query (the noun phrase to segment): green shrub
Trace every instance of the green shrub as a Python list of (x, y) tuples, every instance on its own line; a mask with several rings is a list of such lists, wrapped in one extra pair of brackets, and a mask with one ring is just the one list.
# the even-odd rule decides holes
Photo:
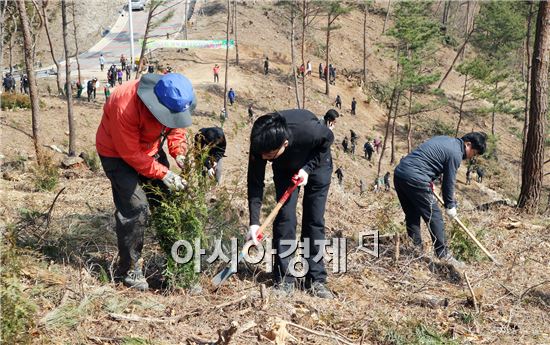
[[(2, 110), (17, 109), (31, 109), (31, 103), (30, 96), (25, 94), (15, 93), (3, 93), (0, 99), (0, 106)], [(45, 103), (41, 100), (39, 100), (39, 106), (44, 108)]]
[(31, 337), (29, 330), (34, 326), (34, 317), (36, 309), (36, 305), (31, 301), (25, 293), (20, 281), (21, 262), (18, 259), (18, 254), (14, 242), (13, 228), (10, 230), (8, 226), (7, 236), (2, 238), (2, 242), (0, 272), (0, 292), (1, 314), (1, 332), (2, 342), (6, 344), (19, 344), (30, 343)]
[(99, 157), (96, 151), (94, 150), (88, 150), (81, 154), (81, 156), (91, 171), (95, 172), (99, 171), (101, 165)]
[[(201, 243), (201, 248), (205, 248), (208, 254), (214, 243), (213, 239), (221, 237), (223, 241), (239, 233), (238, 226), (239, 219), (237, 213), (230, 205), (231, 199), (225, 190), (217, 187), (216, 196), (217, 200), (213, 204), (207, 202), (207, 193), (213, 185), (214, 181), (202, 174), (203, 163), (206, 158), (205, 152), (190, 151), (186, 158), (186, 163), (182, 175), (188, 184), (186, 190), (177, 192), (172, 192), (167, 196), (163, 197), (161, 204), (153, 210), (152, 223), (156, 230), (159, 243), (168, 258), (164, 272), (164, 277), (170, 286), (175, 287), (190, 288), (198, 282), (199, 273), (194, 270), (195, 259), (197, 254), (194, 245), (195, 239), (199, 239)], [(171, 252), (173, 244), (179, 240), (187, 240), (193, 247), (193, 258), (189, 263), (179, 264), (172, 258)], [(180, 257), (185, 256), (186, 252), (179, 252)], [(206, 268), (201, 264), (202, 272)]]
[(1, 110), (14, 109), (20, 108), (23, 109), (30, 109), (31, 105), (30, 96), (25, 94), (11, 93), (3, 93), (1, 99)]
[[(474, 262), (482, 260), (485, 257), (483, 253), (479, 248), (459, 225), (455, 222), (453, 222), (449, 234), (451, 252), (459, 259), (468, 262)], [(474, 233), (478, 240), (482, 241), (485, 231), (474, 231), (466, 220), (462, 220), (467, 228)]]
[(43, 153), (41, 164), (37, 165), (33, 170), (33, 181), (36, 189), (40, 191), (50, 191), (54, 189), (57, 185), (59, 180), (58, 168), (53, 159), (51, 155)]

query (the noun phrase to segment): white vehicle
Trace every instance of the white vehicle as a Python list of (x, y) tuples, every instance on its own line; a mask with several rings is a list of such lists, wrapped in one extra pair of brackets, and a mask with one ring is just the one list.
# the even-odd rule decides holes
[(145, 7), (146, 0), (131, 0), (131, 5), (132, 11), (137, 10), (144, 10), (144, 5)]

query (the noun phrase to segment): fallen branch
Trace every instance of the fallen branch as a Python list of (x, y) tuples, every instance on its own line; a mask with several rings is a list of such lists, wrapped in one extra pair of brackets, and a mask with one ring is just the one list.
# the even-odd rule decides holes
[(190, 314), (183, 315), (179, 316), (169, 317), (163, 317), (159, 318), (153, 317), (143, 317), (138, 315), (132, 314), (124, 314), (108, 313), (109, 317), (114, 320), (119, 321), (143, 322), (154, 323), (167, 323), (178, 322), (185, 318), (189, 316)]
[(56, 195), (46, 215), (46, 224), (45, 226), (47, 230), (51, 220), (51, 214), (53, 210), (54, 206), (60, 195), (66, 188), (67, 187), (63, 187)]
[(340, 336), (319, 332), (300, 325), (291, 322), (287, 322), (287, 325), (292, 326), (299, 329), (318, 336), (329, 338), (348, 345), (355, 345), (355, 344), (344, 339)]
[(124, 341), (126, 339), (125, 338), (105, 337), (89, 336), (88, 334), (87, 338), (92, 341), (99, 344), (112, 343), (120, 343)]
[(468, 288), (470, 292), (475, 310), (478, 315), (479, 313), (479, 309), (476, 297), (471, 285), (470, 281), (466, 272), (464, 272), (464, 277), (466, 281)]
[(527, 293), (539, 286), (549, 283), (550, 283), (550, 280), (546, 280), (542, 282), (541, 282), (530, 287), (525, 290), (524, 292), (520, 294), (519, 300), (521, 301)]
[(230, 301), (214, 306), (213, 309), (221, 309), (228, 306), (239, 303), (242, 301), (246, 300), (249, 297), (246, 295), (244, 295), (239, 298), (235, 300)]

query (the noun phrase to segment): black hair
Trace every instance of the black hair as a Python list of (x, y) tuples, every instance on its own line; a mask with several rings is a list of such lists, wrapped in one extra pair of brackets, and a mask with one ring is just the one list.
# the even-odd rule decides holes
[(483, 132), (470, 132), (462, 137), (461, 139), (462, 139), (464, 143), (469, 142), (471, 143), (472, 149), (475, 149), (478, 153), (480, 155), (484, 154), (486, 150), (486, 148), (487, 134)]
[(290, 138), (290, 133), (285, 118), (280, 113), (276, 112), (264, 115), (258, 118), (254, 123), (252, 128), (250, 140), (252, 153), (259, 155), (273, 151), (280, 148), (284, 143), (284, 142)]
[(329, 109), (324, 116), (324, 119), (326, 123), (335, 121), (339, 116), (339, 113), (334, 109)]

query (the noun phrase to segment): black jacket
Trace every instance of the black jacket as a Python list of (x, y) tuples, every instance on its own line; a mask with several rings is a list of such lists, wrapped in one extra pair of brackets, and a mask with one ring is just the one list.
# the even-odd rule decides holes
[[(283, 154), (272, 162), (272, 167), (273, 171), (282, 176), (289, 176), (289, 179), (301, 169), (304, 169), (309, 175), (319, 166), (331, 164), (330, 147), (334, 140), (334, 136), (331, 130), (327, 127), (323, 125), (313, 113), (307, 110), (294, 109), (279, 112), (286, 120), (290, 134), (289, 143)], [(254, 150), (250, 147), (247, 183), (248, 181), (248, 196), (250, 216), (250, 224), (259, 224), (259, 219), (263, 196), (266, 160), (262, 159), (261, 154), (254, 154)]]
[(195, 136), (195, 145), (200, 152), (209, 146), (208, 157), (205, 162), (205, 166), (209, 169), (211, 168), (214, 162), (218, 162), (220, 159), (224, 157), (226, 149), (226, 139), (222, 128), (218, 127), (201, 128)]

